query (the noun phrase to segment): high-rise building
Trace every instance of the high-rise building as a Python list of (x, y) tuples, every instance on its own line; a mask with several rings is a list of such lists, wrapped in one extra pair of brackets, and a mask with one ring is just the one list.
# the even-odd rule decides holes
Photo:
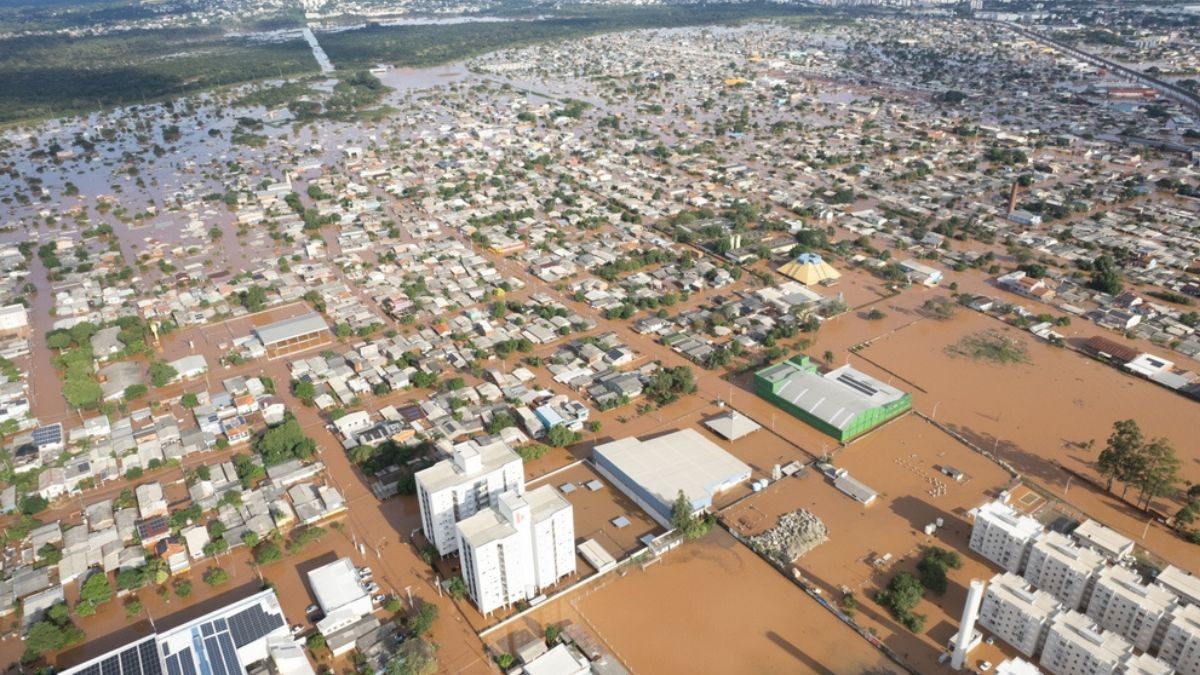
[(1131, 642), (1139, 650), (1148, 651), (1160, 641), (1169, 615), (1177, 602), (1177, 596), (1158, 584), (1145, 584), (1137, 573), (1130, 569), (1119, 566), (1110, 566), (1097, 575), (1088, 605), (1086, 614), (1102, 628), (1120, 635)]
[(481, 511), (457, 524), (457, 546), (468, 594), (483, 614), (536, 597), (542, 590), (575, 571), (573, 512), (571, 505), (550, 485), (524, 493), (508, 492), (500, 496), (496, 506)]
[(1172, 565), (1168, 565), (1155, 579), (1156, 583), (1175, 593), (1182, 602), (1195, 605), (1200, 605), (1200, 579), (1192, 574)]
[(979, 623), (998, 638), (1011, 645), (1026, 656), (1032, 657), (1040, 650), (1046, 638), (1051, 620), (1059, 612), (1059, 602), (1047, 592), (1033, 589), (1024, 579), (1010, 572), (994, 576), (989, 584), (979, 616)]
[(1009, 572), (1020, 573), (1023, 568), (1032, 543), (1042, 530), (1041, 524), (1034, 519), (1020, 514), (1003, 502), (993, 501), (982, 505), (971, 511), (974, 521), (969, 546), (973, 550)]
[(1200, 675), (1200, 605), (1183, 605), (1175, 608), (1158, 652), (1159, 659), (1172, 665), (1179, 675)]
[(414, 474), (421, 516), (422, 528), (426, 537), (436, 548), (439, 555), (445, 555), (456, 550), (457, 542), (455, 524), (486, 508), (496, 505), (501, 494), (511, 491), (524, 494), (524, 477), (522, 459), (504, 443), (498, 440), (482, 446), (473, 440), (454, 445), (450, 458)]
[(1053, 675), (1113, 675), (1122, 672), (1121, 667), (1126, 658), (1133, 654), (1132, 645), (1118, 634), (1104, 631), (1095, 625), (1087, 616), (1074, 611), (1058, 613), (1052, 621), (1039, 663), (1042, 668)]
[(1105, 566), (1105, 557), (1093, 549), (1078, 546), (1070, 537), (1054, 531), (1046, 531), (1032, 545), (1023, 575), (1033, 586), (1052, 595), (1060, 601), (1066, 609), (1077, 610), (1085, 606), (1093, 577)]

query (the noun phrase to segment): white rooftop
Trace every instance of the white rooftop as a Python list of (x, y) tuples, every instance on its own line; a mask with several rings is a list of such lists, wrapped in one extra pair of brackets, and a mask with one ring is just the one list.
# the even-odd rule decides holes
[(342, 607), (350, 604), (367, 595), (358, 580), (355, 566), (349, 558), (343, 558), (308, 572), (309, 584), (321, 608), (327, 615)]
[(1156, 578), (1155, 581), (1178, 595), (1185, 601), (1193, 605), (1200, 605), (1200, 579), (1190, 573), (1172, 565), (1168, 565)]
[(1089, 519), (1076, 528), (1072, 533), (1073, 537), (1083, 545), (1092, 546), (1111, 558), (1119, 558), (1131, 554), (1134, 544), (1132, 540), (1105, 526), (1093, 520)]
[[(517, 531), (497, 506), (482, 510), (458, 523), (458, 527), (464, 540), (475, 548), (513, 535)], [(529, 506), (532, 524), (542, 522), (560, 511), (571, 509), (571, 505), (552, 486), (546, 485), (526, 492), (523, 496), (508, 492), (501, 498), (509, 500), (511, 508), (520, 508), (523, 504)]]
[(431, 493), (440, 491), (498, 470), (513, 462), (521, 463), (521, 458), (501, 440), (482, 446), (472, 441), (458, 446), (472, 446), (470, 447), (455, 447), (456, 451), (477, 453), (480, 465), (480, 470), (468, 472), (452, 459), (443, 460), (415, 474), (415, 479)]
[(1037, 536), (1042, 530), (1042, 526), (1037, 520), (1019, 513), (1010, 506), (1000, 501), (991, 501), (974, 509), (976, 518), (985, 520), (994, 526), (1004, 529), (1011, 536), (1019, 540), (1030, 540)]

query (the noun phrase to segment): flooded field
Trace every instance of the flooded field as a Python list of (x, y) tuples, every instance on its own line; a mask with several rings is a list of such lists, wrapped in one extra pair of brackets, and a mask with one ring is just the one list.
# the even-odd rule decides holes
[[(832, 602), (851, 592), (859, 602), (858, 621), (878, 632), (883, 642), (920, 669), (935, 668), (941, 647), (955, 631), (969, 578), (990, 578), (995, 570), (967, 550), (970, 528), (965, 511), (994, 496), (1011, 483), (1009, 473), (917, 416), (908, 414), (835, 454), (833, 463), (880, 494), (873, 504), (863, 505), (837, 490), (825, 476), (809, 469), (802, 478), (787, 478), (722, 514), (722, 519), (747, 536), (773, 527), (781, 515), (802, 507), (819, 517), (828, 527), (829, 539), (794, 563), (807, 580), (821, 589)], [(925, 633), (916, 636), (895, 622), (869, 598), (900, 570), (914, 568), (923, 547), (932, 545), (958, 551), (968, 563), (954, 573), (955, 582), (943, 597), (928, 596), (918, 611), (928, 616)], [(959, 483), (940, 473), (943, 467), (953, 467), (966, 475)], [(946, 524), (932, 535), (925, 535), (922, 528), (940, 518)]]
[(662, 561), (643, 569), (633, 565), (622, 576), (615, 574), (578, 595), (540, 609), (486, 640), (509, 650), (550, 624), (574, 623), (587, 628), (634, 673), (735, 672), (778, 673), (900, 673), (899, 668), (719, 527), (707, 537), (667, 554)]
[[(1125, 374), (1066, 349), (1049, 346), (1029, 334), (972, 311), (962, 310), (949, 321), (922, 320), (913, 323), (878, 341), (851, 358), (851, 363), (881, 377), (914, 385), (914, 407), (986, 450), (993, 451), (1032, 479), (1063, 495), (1076, 506), (1177, 564), (1200, 572), (1200, 564), (1189, 545), (1157, 525), (1141, 540), (1148, 516), (1113, 496), (1100, 493), (1077, 479), (1069, 486), (1070, 475), (1062, 467), (1096, 477), (1093, 465), (1116, 420), (1134, 418), (1148, 438), (1161, 436), (1170, 440), (1183, 463), (1182, 476), (1186, 482), (1200, 479), (1197, 467), (1200, 455), (1190, 439), (1194, 436), (1195, 403), (1153, 384)], [(1026, 345), (1028, 363), (994, 365), (947, 353), (947, 349), (966, 336), (985, 330), (998, 330)], [(1172, 513), (1176, 508), (1161, 499), (1160, 509)], [(1084, 326), (1084, 336), (1096, 333)]]

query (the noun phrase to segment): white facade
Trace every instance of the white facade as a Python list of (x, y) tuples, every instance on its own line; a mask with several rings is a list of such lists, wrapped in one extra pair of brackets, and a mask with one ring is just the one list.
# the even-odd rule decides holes
[(1010, 571), (995, 576), (989, 584), (979, 617), (979, 624), (1001, 640), (1011, 645), (1026, 656), (1031, 657), (1039, 651), (1046, 638), (1052, 618), (1058, 613), (1059, 606), (1057, 600), (1050, 594), (1040, 590), (1035, 590), (1023, 579)]
[(1156, 578), (1155, 582), (1174, 592), (1184, 602), (1200, 606), (1200, 579), (1190, 573), (1172, 565), (1168, 565)]
[(1058, 599), (1066, 609), (1078, 610), (1085, 606), (1092, 579), (1105, 564), (1104, 556), (1092, 549), (1080, 547), (1069, 537), (1054, 531), (1047, 531), (1041, 535), (1031, 548), (1023, 575), (1034, 587), (1046, 592)]
[(1156, 643), (1156, 636), (1160, 628), (1165, 628), (1165, 623), (1178, 598), (1162, 586), (1144, 584), (1138, 574), (1130, 569), (1118, 566), (1112, 566), (1102, 571), (1097, 577), (1086, 612), (1089, 617), (1104, 629), (1118, 634), (1129, 640), (1138, 650), (1147, 651)]
[(974, 520), (969, 546), (971, 550), (981, 555), (1009, 572), (1018, 573), (1022, 570), (1032, 543), (1042, 530), (1041, 524), (1032, 518), (1020, 514), (1004, 503), (995, 500), (973, 510)]
[(28, 328), (28, 311), (23, 305), (17, 304), (12, 304), (0, 308), (0, 332), (20, 331)]
[(1176, 606), (1158, 652), (1159, 659), (1172, 665), (1179, 675), (1200, 675), (1200, 607), (1194, 605)]
[(536, 597), (542, 590), (575, 571), (573, 512), (571, 505), (550, 486), (543, 486), (522, 496), (510, 491), (499, 498), (498, 504), (458, 523), (457, 530), (460, 559), (468, 594), (483, 614)]
[(454, 446), (451, 459), (444, 460), (416, 474), (415, 479), (424, 535), (436, 548), (439, 555), (445, 555), (457, 549), (456, 523), (498, 503), (500, 495), (509, 491), (524, 494), (524, 478), (522, 459), (501, 441), (482, 446), (472, 440)]
[(1117, 634), (1103, 631), (1090, 621), (1087, 616), (1070, 610), (1059, 614), (1053, 619), (1039, 663), (1042, 668), (1053, 675), (1112, 675), (1120, 672), (1121, 663), (1132, 653), (1132, 644)]

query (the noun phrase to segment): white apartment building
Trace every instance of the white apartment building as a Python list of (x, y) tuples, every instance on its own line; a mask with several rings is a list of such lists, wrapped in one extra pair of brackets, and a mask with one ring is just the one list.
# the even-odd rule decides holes
[(1122, 675), (1174, 675), (1175, 671), (1170, 665), (1148, 654), (1130, 654), (1122, 663)]
[(524, 478), (522, 459), (505, 444), (499, 441), (481, 446), (474, 440), (456, 444), (452, 449), (452, 457), (416, 473), (415, 480), (421, 515), (422, 527), (426, 537), (436, 548), (440, 556), (456, 551), (457, 543), (455, 524), (486, 508), (496, 505), (501, 494), (514, 490), (518, 495), (524, 493)]
[(1001, 640), (1011, 645), (1026, 656), (1032, 657), (1040, 650), (1046, 638), (1052, 618), (1059, 610), (1058, 601), (1047, 592), (1033, 589), (1024, 579), (1011, 572), (1005, 572), (992, 578), (987, 588), (978, 619), (980, 625)]
[(573, 508), (552, 486), (543, 486), (522, 496), (515, 492), (504, 493), (495, 505), (457, 523), (457, 546), (468, 594), (482, 614), (536, 597), (542, 590), (575, 571)]
[(1200, 675), (1200, 605), (1182, 605), (1175, 608), (1158, 652), (1159, 659), (1173, 666), (1179, 675)]
[(1023, 575), (1033, 586), (1052, 595), (1060, 601), (1065, 609), (1078, 610), (1085, 606), (1093, 577), (1104, 567), (1106, 561), (1103, 555), (1093, 549), (1080, 547), (1069, 537), (1053, 530), (1043, 533), (1031, 547)]
[(1071, 535), (1081, 546), (1093, 548), (1105, 555), (1111, 562), (1118, 562), (1130, 556), (1134, 547), (1134, 542), (1129, 538), (1093, 520), (1089, 519), (1085, 521), (1074, 530)]
[(1177, 602), (1177, 596), (1157, 584), (1145, 584), (1137, 573), (1125, 567), (1112, 566), (1105, 569), (1097, 575), (1088, 605), (1086, 614), (1102, 628), (1120, 635), (1131, 642), (1140, 651), (1149, 651), (1161, 639), (1169, 615)]
[(1102, 631), (1087, 616), (1074, 611), (1068, 611), (1057, 614), (1052, 621), (1039, 663), (1042, 668), (1053, 675), (1113, 675), (1120, 673), (1123, 661), (1133, 653), (1131, 643), (1115, 633)]
[(1200, 605), (1200, 578), (1173, 565), (1169, 565), (1155, 578), (1155, 582), (1176, 594), (1182, 602), (1195, 605)]
[(972, 510), (974, 521), (969, 545), (971, 549), (1009, 572), (1018, 573), (1022, 570), (1028, 553), (1033, 542), (1042, 530), (1041, 524), (1034, 519), (1020, 514), (1003, 502), (994, 501), (982, 505)]

